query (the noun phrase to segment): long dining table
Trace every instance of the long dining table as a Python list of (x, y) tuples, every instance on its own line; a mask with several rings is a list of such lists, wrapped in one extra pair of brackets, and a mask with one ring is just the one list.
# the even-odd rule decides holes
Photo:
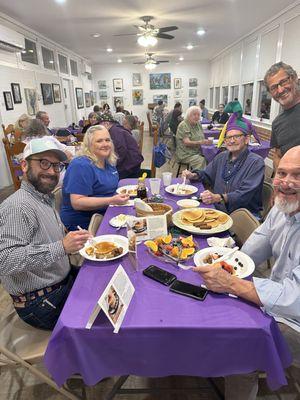
[[(151, 264), (161, 267), (176, 275), (178, 279), (199, 285), (201, 281), (200, 275), (190, 270), (183, 270), (150, 254), (145, 245), (141, 242), (138, 246), (138, 269), (134, 269), (127, 254), (118, 260), (104, 261), (85, 261), (81, 268), (62, 312), (50, 339), (44, 359), (45, 366), (58, 385), (62, 385), (71, 375), (77, 373), (81, 375), (87, 385), (94, 385), (105, 377), (125, 375), (156, 377), (172, 375), (182, 375), (212, 377), (246, 373), (256, 370), (266, 371), (268, 386), (274, 390), (286, 384), (284, 369), (291, 363), (290, 353), (274, 319), (259, 308), (244, 300), (210, 292), (203, 302), (170, 292), (167, 287), (149, 279), (142, 274), (143, 270)], [(95, 305), (117, 268), (121, 264), (135, 287), (135, 292), (119, 332), (115, 334), (111, 325), (101, 311), (90, 330), (84, 328)], [(108, 234), (126, 235), (126, 229), (121, 228), (118, 232), (108, 223), (111, 218), (121, 213), (134, 214), (134, 208), (109, 206), (99, 228), (97, 235)], [(174, 212), (178, 210), (176, 202), (180, 198), (166, 192), (161, 185), (161, 193), (166, 203), (172, 206)], [(193, 235), (200, 249), (207, 247), (207, 236)], [(119, 186), (137, 183), (136, 179), (120, 181)], [(195, 183), (198, 189), (198, 194), (204, 189), (201, 183)], [(228, 237), (228, 231), (219, 235)]]

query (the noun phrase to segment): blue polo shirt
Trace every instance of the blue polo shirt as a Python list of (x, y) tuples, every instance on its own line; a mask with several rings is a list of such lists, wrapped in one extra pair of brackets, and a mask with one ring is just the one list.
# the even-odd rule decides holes
[(71, 204), (70, 197), (71, 194), (75, 194), (84, 195), (90, 197), (109, 197), (115, 195), (119, 180), (119, 176), (115, 167), (107, 163), (106, 162), (105, 168), (98, 168), (88, 157), (82, 156), (72, 160), (66, 172), (63, 183), (62, 194), (62, 205), (60, 215), (64, 224), (68, 230), (77, 230), (78, 225), (87, 230), (92, 215), (97, 212), (104, 214), (106, 207), (98, 210), (88, 211), (84, 211), (74, 210)]

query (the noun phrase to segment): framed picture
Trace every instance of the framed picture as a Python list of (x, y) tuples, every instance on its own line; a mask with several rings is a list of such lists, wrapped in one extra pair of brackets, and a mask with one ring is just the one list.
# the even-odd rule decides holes
[(182, 87), (182, 79), (180, 78), (174, 78), (174, 89), (181, 89)]
[(24, 90), (26, 103), (27, 105), (27, 109), (28, 115), (36, 115), (36, 114), (38, 111), (38, 97), (37, 92), (35, 89), (25, 88)]
[(197, 78), (190, 78), (189, 81), (189, 87), (197, 87), (198, 83), (197, 85)]
[(98, 88), (101, 89), (107, 89), (106, 80), (99, 80), (98, 83)]
[(91, 93), (87, 92), (85, 94), (85, 104), (86, 108), (91, 107), (91, 101), (90, 94)]
[(158, 73), (156, 74), (150, 74), (150, 89), (171, 89), (171, 73)]
[(22, 99), (21, 95), (20, 84), (16, 83), (11, 83), (11, 87), (13, 98), (13, 100), (15, 104), (22, 103)]
[(99, 99), (101, 100), (105, 99), (104, 100), (108, 98), (107, 91), (99, 91)]
[(174, 98), (181, 98), (182, 96), (182, 90), (175, 90), (174, 93)]
[(143, 105), (143, 90), (141, 89), (135, 89), (133, 90), (132, 91), (132, 101), (133, 105)]
[(153, 103), (156, 103), (157, 104), (159, 100), (161, 100), (165, 103), (163, 104), (168, 104), (168, 95), (164, 94), (165, 95), (154, 95), (153, 98)]
[(76, 96), (77, 108), (79, 109), (84, 108), (83, 91), (83, 89), (81, 88), (75, 88)]
[(90, 96), (91, 106), (94, 106), (95, 102), (94, 93), (93, 91), (90, 91)]
[(189, 97), (195, 98), (196, 96), (197, 98), (197, 89), (189, 89)]
[(53, 96), (55, 104), (56, 103), (60, 103), (62, 101), (61, 99), (61, 95), (60, 84), (52, 84)]
[(123, 90), (123, 79), (113, 79), (113, 88), (114, 92), (122, 92)]
[(142, 82), (141, 73), (133, 73), (132, 76), (132, 85), (135, 86), (141, 86), (142, 84)]
[(53, 104), (54, 100), (53, 99), (52, 85), (47, 83), (41, 83), (41, 88), (43, 100), (43, 104), (46, 105)]
[(121, 96), (114, 96), (113, 99), (114, 104), (115, 108), (119, 107), (123, 107), (124, 105), (123, 97)]
[(189, 107), (197, 105), (196, 102), (196, 100), (194, 99), (189, 99)]
[(4, 91), (3, 94), (5, 102), (6, 110), (13, 110), (14, 108), (13, 103), (12, 96), (11, 92), (7, 91)]

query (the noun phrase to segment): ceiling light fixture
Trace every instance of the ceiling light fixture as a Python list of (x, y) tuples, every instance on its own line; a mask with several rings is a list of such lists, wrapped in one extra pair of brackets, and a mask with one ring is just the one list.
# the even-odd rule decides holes
[(106, 51), (108, 52), (112, 52), (114, 50), (111, 48), (107, 48)]
[(96, 38), (98, 38), (102, 35), (99, 33), (93, 33), (95, 34), (91, 34), (91, 37)]
[(138, 40), (138, 44), (144, 47), (148, 47), (150, 46), (152, 47), (156, 45), (157, 43), (157, 38), (151, 34), (147, 34), (139, 36)]
[(65, 0), (55, 0), (56, 3), (61, 4), (65, 3)]
[(117, 61), (118, 63), (122, 63), (122, 59), (119, 58)]
[(204, 29), (203, 28), (199, 28), (197, 32), (197, 35), (201, 36), (205, 34), (206, 33)]
[(190, 44), (185, 47), (189, 50), (191, 50), (195, 47), (194, 46)]
[(183, 61), (184, 59), (185, 58), (181, 56), (180, 58), (179, 56), (179, 61)]
[(146, 61), (145, 65), (145, 69), (150, 70), (152, 70), (156, 68), (156, 66), (157, 66), (155, 61), (150, 59), (151, 60)]

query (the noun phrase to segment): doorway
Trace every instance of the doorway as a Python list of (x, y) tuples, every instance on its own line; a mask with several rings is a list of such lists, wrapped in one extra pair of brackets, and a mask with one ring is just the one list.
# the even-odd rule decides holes
[(72, 83), (70, 80), (66, 79), (62, 79), (63, 94), (64, 104), (65, 117), (66, 121), (66, 126), (70, 126), (73, 122), (77, 123), (76, 118), (74, 111), (74, 107), (73, 106), (74, 100), (72, 96)]

